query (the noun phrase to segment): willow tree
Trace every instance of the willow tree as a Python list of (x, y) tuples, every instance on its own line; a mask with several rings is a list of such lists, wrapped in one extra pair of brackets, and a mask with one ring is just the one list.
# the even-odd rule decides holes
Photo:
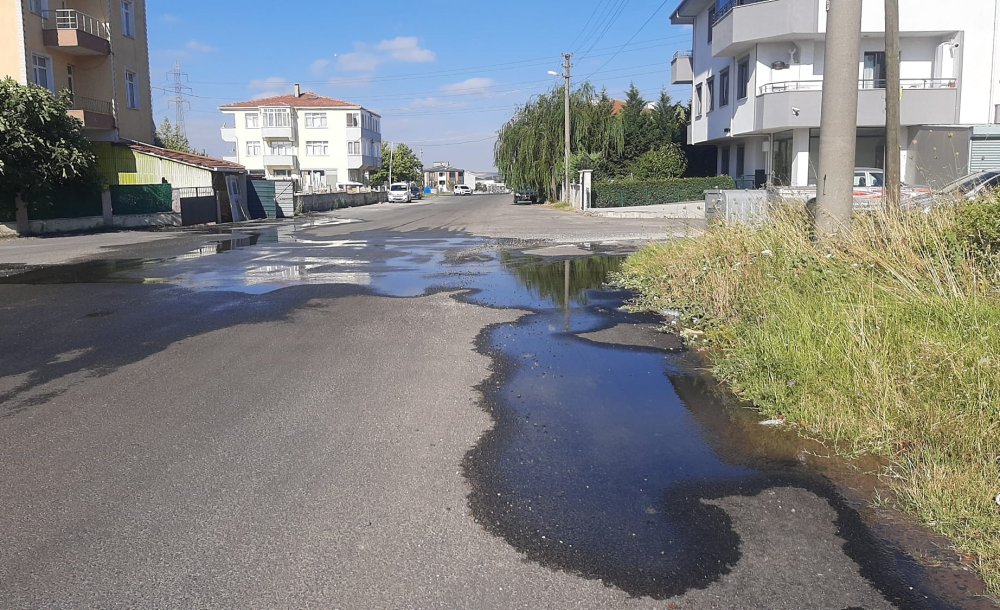
[[(554, 196), (562, 179), (564, 156), (564, 88), (558, 87), (551, 91), (533, 98), (517, 110), (514, 115), (500, 130), (494, 152), (496, 165), (508, 184), (518, 188), (534, 188)], [(621, 119), (612, 113), (612, 102), (604, 92), (598, 94), (588, 82), (571, 94), (571, 140), (573, 151), (599, 156), (621, 152), (624, 145), (624, 134)]]

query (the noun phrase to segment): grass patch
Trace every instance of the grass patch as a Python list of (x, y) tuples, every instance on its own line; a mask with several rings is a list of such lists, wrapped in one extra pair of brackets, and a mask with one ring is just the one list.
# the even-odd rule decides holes
[(570, 203), (562, 201), (558, 201), (556, 202), (551, 202), (544, 205), (549, 208), (561, 211), (574, 211), (574, 207)]
[(805, 211), (793, 205), (776, 210), (772, 225), (757, 230), (735, 225), (715, 225), (703, 236), (648, 247), (630, 258), (617, 278), (620, 285), (637, 291), (637, 307), (653, 310), (673, 309), (682, 313), (681, 325), (705, 331), (704, 341), (712, 347), (716, 375), (766, 414), (798, 422), (806, 433), (832, 442), (844, 454), (872, 453), (889, 458), (890, 466), (884, 476), (893, 488), (897, 505), (955, 542), (956, 548), (978, 567), (993, 595), (1000, 594), (1000, 509), (995, 500), (1000, 488), (1000, 199), (992, 197), (977, 202), (939, 207), (931, 213), (865, 214), (856, 218), (851, 236), (818, 242), (811, 239)]

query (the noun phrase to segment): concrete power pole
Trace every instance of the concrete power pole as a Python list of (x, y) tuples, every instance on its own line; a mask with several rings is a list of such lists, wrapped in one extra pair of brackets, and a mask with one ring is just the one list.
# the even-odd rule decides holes
[(900, 130), (901, 126), (900, 111), (901, 98), (900, 75), (900, 52), (899, 7), (898, 0), (885, 0), (885, 6), (886, 104), (886, 142), (885, 183), (883, 189), (884, 202), (887, 210), (894, 211), (900, 209), (901, 191)]
[(565, 106), (564, 111), (564, 134), (565, 138), (564, 161), (564, 169), (563, 200), (569, 202), (570, 172), (571, 138), (571, 115), (570, 98), (571, 82), (572, 54), (564, 54), (564, 102)]
[(818, 236), (834, 235), (848, 229), (853, 209), (853, 177), (856, 154), (856, 137), (858, 98), (858, 81), (862, 0), (828, 0), (820, 143), (819, 166), (820, 173), (817, 193), (816, 228)]

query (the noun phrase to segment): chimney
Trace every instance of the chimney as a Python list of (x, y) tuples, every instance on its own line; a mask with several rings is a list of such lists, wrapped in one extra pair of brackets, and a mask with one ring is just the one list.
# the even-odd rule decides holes
[(294, 95), (296, 98), (301, 97), (301, 89), (300, 84), (296, 83), (294, 86)]

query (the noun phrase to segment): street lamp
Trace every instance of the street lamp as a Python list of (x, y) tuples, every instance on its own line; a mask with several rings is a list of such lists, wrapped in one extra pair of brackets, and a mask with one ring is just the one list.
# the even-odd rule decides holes
[[(562, 75), (565, 80), (564, 87), (564, 134), (565, 138), (564, 147), (564, 171), (563, 194), (564, 200), (569, 201), (569, 187), (570, 183), (569, 174), (571, 139), (570, 104), (571, 70), (572, 64), (571, 65), (572, 54), (563, 54), (564, 62), (564, 72)], [(547, 73), (551, 76), (561, 76), (558, 72), (550, 70)]]

